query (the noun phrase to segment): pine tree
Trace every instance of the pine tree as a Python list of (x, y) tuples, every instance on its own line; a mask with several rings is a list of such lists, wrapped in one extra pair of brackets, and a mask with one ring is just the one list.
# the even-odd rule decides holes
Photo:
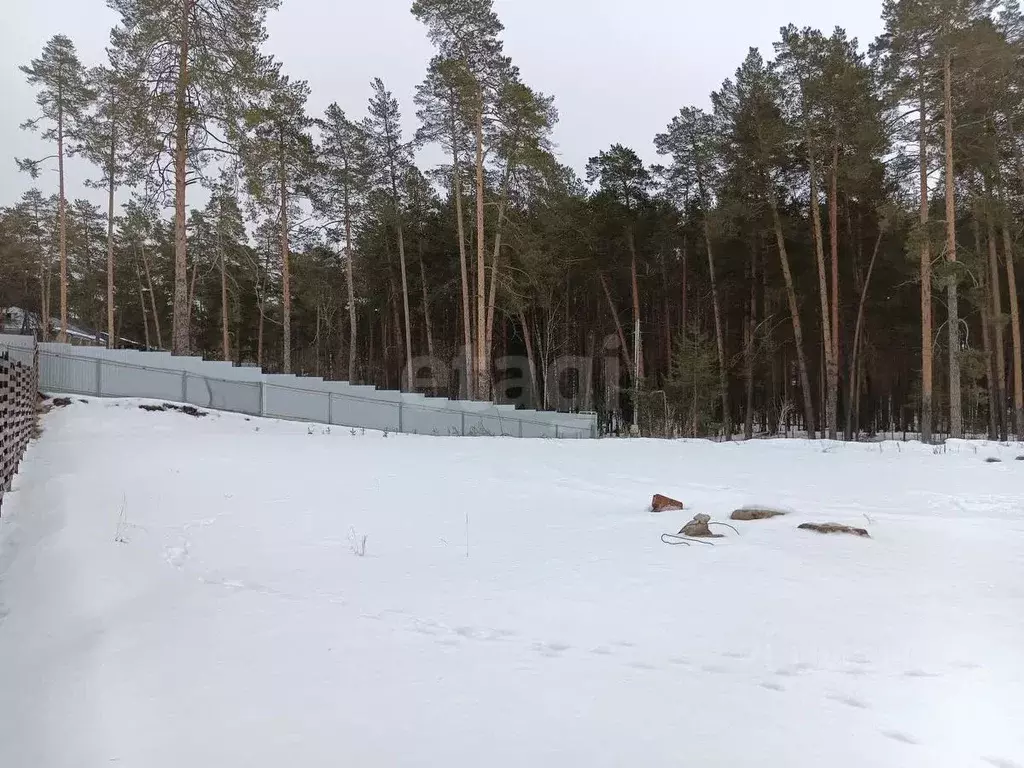
[(399, 257), (404, 314), (406, 378), (405, 386), (411, 391), (413, 387), (412, 346), (410, 311), (406, 258), (404, 212), (405, 201), (401, 182), (412, 162), (410, 147), (402, 140), (401, 119), (398, 102), (379, 78), (373, 81), (373, 95), (369, 103), (369, 115), (366, 120), (365, 127), (373, 154), (377, 186), (388, 196), (392, 223), (396, 238)]
[(365, 206), (373, 169), (367, 134), (361, 125), (350, 120), (337, 104), (333, 103), (327, 108), (324, 118), (318, 123), (323, 142), (319, 149), (318, 181), (314, 201), (315, 209), (333, 226), (342, 226), (345, 240), (345, 263), (347, 298), (349, 321), (348, 359), (348, 381), (356, 382), (357, 346), (358, 328), (354, 282), (353, 226), (359, 219)]
[(472, 120), (467, 102), (467, 94), (472, 93), (472, 75), (463, 61), (438, 57), (432, 60), (425, 79), (416, 92), (417, 115), (421, 122), (417, 135), (417, 143), (438, 143), (451, 157), (451, 197), (454, 201), (458, 247), (460, 260), (463, 342), (466, 365), (467, 398), (475, 397), (474, 376), (468, 374), (474, 369), (473, 321), (471, 317), (466, 238), (463, 205), (463, 167), (468, 164), (464, 154), (472, 142), (472, 131), (470, 127)]
[(920, 426), (922, 443), (930, 443), (932, 439), (933, 397), (933, 345), (932, 272), (929, 194), (929, 148), (932, 141), (932, 125), (937, 95), (933, 50), (936, 33), (925, 0), (884, 0), (882, 17), (886, 29), (873, 46), (887, 105), (893, 114), (895, 126), (901, 127), (905, 115), (915, 116), (918, 164), (919, 214), (915, 240), (919, 254), (921, 303), (921, 388), (922, 396)]
[(508, 58), (504, 56), (500, 36), (504, 28), (493, 9), (493, 0), (414, 0), (412, 14), (427, 26), (428, 35), (437, 48), (441, 58), (458, 62), (462, 65), (464, 75), (458, 78), (463, 88), (458, 98), (470, 120), (475, 144), (476, 229), (476, 333), (473, 372), (475, 395), (482, 398), (488, 377), (486, 341), (485, 184), (485, 167), (487, 152), (485, 137), (503, 86), (516, 75)]
[(813, 399), (803, 341), (803, 328), (799, 312), (799, 304), (779, 208), (779, 190), (782, 170), (790, 165), (793, 141), (790, 128), (783, 119), (781, 86), (776, 76), (756, 49), (751, 49), (745, 61), (737, 71), (734, 80), (727, 80), (719, 91), (712, 94), (716, 118), (723, 127), (726, 162), (744, 169), (766, 204), (771, 220), (785, 285), (793, 331), (804, 409), (805, 425), (809, 437), (815, 434)]
[(247, 121), (251, 131), (242, 144), (242, 156), (250, 195), (265, 209), (274, 211), (277, 222), (282, 284), (283, 373), (292, 373), (292, 301), (290, 279), (289, 239), (291, 235), (290, 217), (299, 197), (307, 196), (315, 169), (312, 137), (308, 134), (313, 121), (304, 112), (309, 90), (305, 81), (292, 81), (286, 76), (276, 74), (268, 80), (271, 84), (264, 100), (250, 109)]
[(498, 279), (501, 268), (503, 228), (505, 224), (511, 185), (521, 174), (544, 170), (550, 167), (552, 146), (550, 136), (558, 117), (552, 98), (536, 92), (515, 78), (510, 76), (500, 93), (495, 108), (495, 117), (488, 138), (488, 142), (499, 165), (499, 181), (497, 212), (494, 230), (486, 319), (485, 349), (487, 357), (485, 366), (488, 376), (484, 383), (489, 388), (492, 367), (493, 335)]
[[(619, 215), (630, 259), (630, 280), (632, 300), (632, 315), (634, 328), (641, 323), (641, 306), (638, 277), (638, 254), (635, 234), (637, 209), (648, 197), (653, 180), (650, 173), (633, 149), (617, 144), (589, 160), (587, 166), (587, 183), (598, 183), (600, 192), (613, 204)], [(637, 367), (632, 371), (637, 387), (645, 374), (643, 347), (639, 335), (634, 341), (634, 361)]]
[(81, 153), (100, 170), (100, 178), (86, 183), (107, 191), (107, 263), (106, 320), (108, 348), (116, 347), (115, 318), (115, 194), (123, 186), (133, 186), (143, 181), (145, 169), (142, 159), (150, 142), (149, 129), (140, 106), (145, 95), (135, 82), (127, 78), (115, 68), (102, 67), (89, 71), (89, 83), (96, 95), (95, 108), (86, 118)]
[[(68, 313), (67, 202), (65, 191), (65, 157), (74, 151), (76, 141), (80, 139), (86, 112), (94, 97), (86, 82), (86, 71), (79, 60), (73, 42), (65, 35), (56, 35), (47, 42), (40, 58), (20, 68), (30, 85), (39, 87), (36, 102), (40, 110), (39, 116), (24, 123), (23, 128), (37, 130), (41, 124), (48, 124), (41, 136), (46, 140), (55, 142), (58, 165), (58, 213), (60, 276), (60, 322), (59, 341), (67, 342)], [(51, 158), (36, 159), (18, 159), (18, 166), (35, 178), (39, 175), (41, 163)], [(49, 324), (49, 317), (43, 321)]]
[(187, 248), (187, 186), (198, 178), (211, 156), (233, 151), (247, 100), (263, 86), (259, 75), (266, 70), (259, 50), (266, 37), (265, 20), (268, 11), (277, 8), (280, 0), (108, 0), (108, 4), (122, 19), (111, 35), (113, 53), (123, 64), (126, 75), (147, 85), (148, 97), (140, 108), (154, 124), (155, 135), (162, 137), (152, 160), (155, 175), (148, 180), (153, 189), (174, 197), (175, 214), (172, 352), (179, 355), (188, 354), (190, 345), (190, 317)]
[(702, 229), (707, 256), (711, 287), (711, 300), (714, 317), (720, 394), (724, 435), (731, 440), (732, 426), (729, 404), (728, 375), (721, 308), (717, 282), (711, 223), (712, 201), (718, 158), (717, 134), (713, 117), (698, 108), (686, 107), (669, 124), (667, 133), (656, 136), (655, 144), (660, 154), (672, 156), (672, 165), (668, 170), (671, 183), (690, 189), (696, 189), (702, 217)]

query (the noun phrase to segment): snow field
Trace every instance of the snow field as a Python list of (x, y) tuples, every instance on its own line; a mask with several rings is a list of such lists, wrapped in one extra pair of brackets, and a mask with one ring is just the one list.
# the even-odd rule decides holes
[[(77, 401), (46, 416), (43, 437), (31, 446), (0, 519), (0, 766), (36, 768), (95, 766), (587, 766), (970, 767), (1024, 768), (1024, 465), (1024, 447), (954, 442), (944, 453), (916, 445), (781, 441), (731, 445), (633, 440), (564, 441), (389, 435), (217, 414), (146, 413), (133, 401)], [(668, 547), (658, 539), (701, 511), (721, 520), (746, 503), (790, 509), (789, 517), (739, 524), (714, 546)], [(823, 536), (795, 529), (806, 520), (868, 527), (871, 540)], [(685, 501), (687, 511), (652, 516), (645, 506), (656, 491)]]

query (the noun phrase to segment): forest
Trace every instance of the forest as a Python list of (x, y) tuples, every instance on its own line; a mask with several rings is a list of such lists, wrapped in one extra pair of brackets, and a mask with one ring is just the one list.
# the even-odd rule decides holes
[[(365, 104), (308, 112), (310, 89), (267, 50), (266, 18), (280, 0), (106, 0), (119, 17), (103, 62), (81, 62), (72, 39), (57, 33), (21, 72), (37, 92), (37, 111), (22, 118), (51, 147), (48, 157), (15, 159), (37, 185), (0, 214), (0, 309), (19, 306), (41, 340), (66, 341), (70, 327), (90, 328), (91, 343), (153, 349), (428, 394), (596, 412), (606, 433), (731, 438), (794, 434), (846, 440), (896, 433), (930, 442), (946, 437), (1024, 438), (1024, 377), (1017, 256), (1024, 248), (1024, 21), (1017, 0), (884, 0), (881, 36), (867, 43), (834, 31), (783, 26), (771, 52), (753, 49), (704, 105), (685, 105), (650, 132), (661, 162), (651, 167), (629, 146), (594, 147), (583, 176), (560, 162), (553, 138), (557, 99), (530, 86), (504, 50), (502, 24), (490, 0), (415, 0), (410, 8), (435, 50), (412, 104), (400, 104), (381, 79), (368, 84)], [(95, 205), (65, 183), (65, 158), (87, 158), (106, 205)], [(444, 161), (436, 167), (417, 167), (426, 146)], [(416, 133), (403, 135), (403, 112), (417, 115)]]

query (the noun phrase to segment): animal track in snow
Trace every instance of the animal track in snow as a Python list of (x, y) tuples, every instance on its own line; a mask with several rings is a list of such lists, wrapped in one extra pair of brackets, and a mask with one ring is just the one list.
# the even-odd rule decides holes
[(987, 756), (982, 758), (984, 762), (988, 763), (996, 768), (1022, 768), (1021, 764), (1005, 758)]
[(186, 541), (181, 547), (167, 547), (164, 551), (164, 559), (170, 565), (178, 569), (182, 568), (188, 557), (189, 542)]
[(826, 697), (829, 699), (855, 709), (869, 709), (870, 707), (865, 703), (855, 698), (849, 696), (838, 694), (833, 694)]
[(882, 735), (892, 740), (909, 745), (918, 745), (919, 742), (907, 734), (897, 731), (893, 731), (882, 731)]
[(554, 658), (560, 657), (563, 652), (570, 649), (571, 646), (561, 643), (553, 643), (535, 642), (534, 649), (541, 655)]
[(925, 679), (926, 678), (936, 678), (941, 676), (938, 674), (916, 669), (904, 672), (902, 676), (909, 678)]
[(635, 669), (649, 671), (658, 669), (655, 665), (648, 663), (649, 662), (636, 661), (629, 664), (630, 667)]
[(750, 654), (745, 652), (737, 652), (725, 652), (721, 654), (721, 657), (736, 660), (744, 660), (750, 658)]

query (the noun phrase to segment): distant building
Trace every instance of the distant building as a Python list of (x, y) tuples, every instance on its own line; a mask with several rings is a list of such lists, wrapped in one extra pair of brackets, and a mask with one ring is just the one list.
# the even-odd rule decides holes
[[(8, 307), (2, 311), (2, 326), (0, 332), (10, 334), (31, 335), (40, 340), (42, 327), (39, 314), (19, 307)], [(94, 331), (75, 324), (69, 323), (67, 330), (68, 343), (87, 346), (107, 346), (107, 333)], [(117, 345), (119, 348), (144, 349), (146, 346), (130, 339), (120, 338)], [(59, 334), (61, 325), (59, 319), (52, 318), (49, 327), (49, 338), (55, 341)]]

